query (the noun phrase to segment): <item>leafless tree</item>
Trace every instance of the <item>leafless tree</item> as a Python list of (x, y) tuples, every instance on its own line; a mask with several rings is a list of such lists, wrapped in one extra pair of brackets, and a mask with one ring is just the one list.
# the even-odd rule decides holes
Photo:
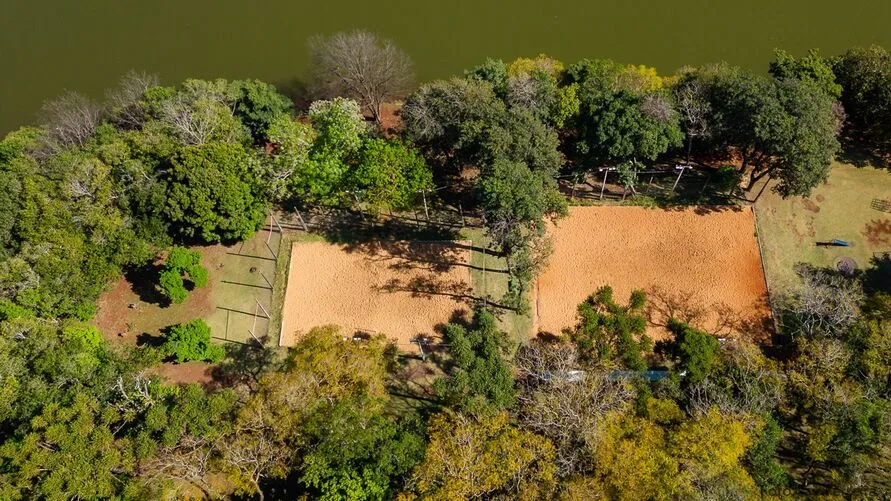
[(800, 285), (778, 295), (780, 318), (783, 327), (793, 336), (797, 334), (812, 336), (821, 334), (835, 335), (849, 328), (859, 317), (859, 308), (863, 300), (863, 291), (858, 282), (844, 277), (836, 273), (812, 268), (807, 266), (799, 266), (796, 270), (801, 280)]
[(373, 34), (360, 29), (349, 33), (343, 32), (337, 33), (328, 38), (320, 36), (311, 38), (308, 43), (312, 67), (313, 89), (320, 98), (331, 98), (340, 96), (353, 98), (360, 103), (376, 122), (380, 123), (381, 115), (381, 105), (388, 100), (402, 97), (409, 91), (413, 76), (413, 65), (410, 58), (389, 40), (382, 40)]
[(508, 84), (508, 100), (512, 105), (517, 105), (531, 109), (536, 109), (542, 104), (539, 102), (540, 96), (537, 82), (528, 74), (523, 74), (510, 77)]
[(214, 447), (212, 443), (203, 438), (186, 435), (175, 445), (162, 447), (152, 456), (139, 466), (139, 476), (149, 482), (153, 482), (157, 480), (170, 480), (189, 484), (202, 491), (206, 498), (215, 498), (217, 494), (213, 488), (210, 477), (214, 470), (212, 465), (214, 453)]
[(606, 370), (577, 371), (577, 352), (569, 345), (535, 341), (520, 349), (515, 361), (522, 388), (518, 401), (518, 418), (521, 426), (550, 438), (557, 448), (557, 465), (561, 475), (570, 475), (584, 472), (593, 466), (592, 450), (600, 439), (601, 426), (610, 414), (627, 409), (634, 396), (633, 390), (627, 380), (610, 378)]
[(675, 96), (677, 108), (686, 127), (686, 132), (688, 143), (687, 159), (689, 160), (693, 137), (706, 137), (710, 132), (708, 117), (711, 110), (710, 104), (706, 98), (702, 83), (697, 78), (692, 78), (679, 85), (675, 91)]
[(688, 391), (689, 411), (694, 415), (702, 415), (715, 405), (723, 414), (738, 415), (759, 415), (774, 410), (783, 400), (786, 378), (773, 361), (766, 358), (758, 346), (750, 341), (742, 339), (731, 339), (722, 345), (722, 356), (726, 368), (722, 373), (722, 383), (718, 385), (708, 377), (693, 385)]
[(115, 121), (122, 126), (133, 128), (139, 128), (145, 119), (145, 111), (140, 103), (146, 91), (151, 88), (159, 85), (160, 81), (157, 75), (131, 70), (122, 76), (117, 87), (106, 92), (106, 107)]
[(260, 483), (262, 479), (270, 476), (283, 477), (287, 470), (287, 463), (291, 458), (292, 450), (280, 440), (276, 440), (274, 431), (258, 422), (242, 422), (237, 425), (234, 436), (226, 440), (221, 441), (219, 445), (223, 466), (239, 484), (246, 484), (246, 488), (240, 488), (248, 494), (256, 495), (262, 500), (264, 496)]
[(99, 105), (88, 98), (75, 92), (68, 91), (58, 98), (43, 105), (40, 117), (40, 124), (49, 134), (49, 139), (61, 147), (78, 146), (83, 146), (94, 132), (102, 117), (102, 109)]
[(113, 403), (121, 413), (140, 413), (155, 404), (155, 398), (150, 391), (151, 378), (145, 371), (141, 371), (125, 377), (120, 375), (113, 388), (114, 397)]
[(235, 131), (230, 127), (232, 120), (231, 110), (223, 103), (211, 98), (202, 98), (195, 100), (181, 93), (165, 101), (161, 107), (161, 120), (170, 127), (184, 144), (191, 145), (202, 145), (212, 140), (231, 141), (235, 138)]
[(665, 98), (656, 94), (649, 94), (644, 96), (641, 102), (640, 107), (641, 112), (659, 122), (664, 123), (670, 122), (675, 115), (675, 111), (671, 103)]

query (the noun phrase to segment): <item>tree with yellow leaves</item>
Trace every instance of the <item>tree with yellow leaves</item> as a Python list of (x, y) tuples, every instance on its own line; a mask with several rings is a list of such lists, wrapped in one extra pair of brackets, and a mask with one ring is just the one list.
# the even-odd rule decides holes
[(502, 412), (491, 416), (475, 418), (447, 412), (433, 416), (428, 424), (429, 441), (423, 462), (415, 469), (413, 481), (414, 489), (423, 496), (433, 499), (463, 499), (505, 494), (514, 496), (547, 487), (553, 483), (556, 469), (554, 462), (555, 451), (553, 445), (545, 438), (526, 431), (519, 430), (510, 423), (507, 413)]

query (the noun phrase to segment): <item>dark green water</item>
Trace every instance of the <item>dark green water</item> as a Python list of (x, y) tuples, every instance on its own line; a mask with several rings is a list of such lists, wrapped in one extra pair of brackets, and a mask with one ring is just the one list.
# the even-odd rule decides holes
[(305, 41), (309, 35), (363, 27), (392, 39), (414, 58), (419, 81), (455, 74), (489, 56), (511, 58), (544, 52), (569, 62), (584, 57), (601, 57), (654, 66), (666, 74), (680, 66), (721, 60), (763, 71), (777, 46), (799, 54), (814, 46), (831, 55), (853, 45), (880, 44), (891, 47), (891, 3), (887, 0), (607, 0), (423, 0), (335, 1), (275, 0), (262, 1), (201, 0), (0, 0), (0, 134), (23, 123), (33, 123), (41, 103), (68, 88), (99, 98), (127, 69), (140, 69), (159, 74), (169, 84), (187, 77), (256, 77), (283, 85), (301, 76), (306, 64)]

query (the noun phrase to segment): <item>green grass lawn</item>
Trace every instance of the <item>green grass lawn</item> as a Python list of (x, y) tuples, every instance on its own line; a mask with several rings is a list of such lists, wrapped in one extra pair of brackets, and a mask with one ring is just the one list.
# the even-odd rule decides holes
[[(276, 231), (271, 234), (266, 230), (262, 230), (248, 240), (227, 248), (216, 268), (210, 271), (217, 276), (210, 294), (211, 301), (215, 308), (205, 319), (210, 326), (213, 337), (220, 340), (245, 343), (253, 341), (254, 336), (261, 339), (268, 333), (270, 321), (263, 308), (271, 315), (274, 310), (273, 289), (276, 280), (276, 255), (282, 235)], [(277, 343), (277, 336), (270, 332), (270, 343)]]
[[(488, 240), (481, 229), (466, 228), (462, 232), (462, 237), (471, 241), (476, 249), (471, 251), (471, 278), (472, 286), (478, 298), (486, 298), (496, 305), (508, 290), (508, 276), (506, 272), (506, 264), (504, 259), (496, 256), (494, 250), (488, 253), (477, 250), (488, 247)], [(511, 338), (518, 342), (525, 342), (530, 337), (533, 323), (530, 313), (520, 315), (510, 310), (496, 307), (494, 311), (498, 317), (500, 327), (509, 334)]]
[[(872, 207), (874, 200), (891, 200), (891, 173), (886, 170), (835, 163), (827, 183), (814, 189), (810, 197), (783, 199), (767, 190), (756, 204), (759, 234), (769, 286), (773, 289), (783, 288), (794, 282), (794, 266), (801, 262), (823, 267), (833, 267), (838, 257), (852, 257), (860, 269), (868, 268), (874, 254), (891, 250), (891, 214)], [(818, 247), (815, 243), (839, 239), (851, 242), (853, 247)], [(890, 230), (886, 233), (879, 230), (884, 226)]]

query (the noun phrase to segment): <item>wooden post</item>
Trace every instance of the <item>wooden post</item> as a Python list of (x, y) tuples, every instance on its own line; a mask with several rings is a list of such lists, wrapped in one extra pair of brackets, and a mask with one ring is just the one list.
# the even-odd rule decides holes
[(278, 257), (276, 253), (269, 244), (268, 242), (265, 242), (265, 245), (273, 257), (273, 258), (277, 259), (277, 257)]
[(268, 233), (266, 241), (266, 242), (268, 246), (269, 240), (270, 242), (273, 227), (272, 218), (271, 212), (270, 214), (270, 219)]
[(352, 194), (354, 198), (356, 205), (357, 208), (363, 221), (366, 219), (365, 214), (361, 207), (358, 197), (355, 191)]
[(304, 231), (307, 232), (309, 231), (307, 225), (302, 217), (302, 216), (299, 210), (295, 211), (299, 220)]
[(427, 356), (426, 355), (423, 349), (423, 344), (421, 339), (417, 339), (414, 341), (418, 344), (421, 355), (422, 361), (426, 361)]
[(266, 316), (268, 320), (269, 318), (270, 320), (271, 316), (262, 304), (263, 303), (260, 303), (258, 299), (257, 300), (255, 296), (255, 302), (256, 300), (257, 304), (264, 313)]
[(226, 312), (227, 312), (226, 319), (226, 327), (224, 337), (228, 342), (228, 334), (230, 317), (231, 311), (227, 309)]
[(487, 261), (487, 249), (483, 249), (483, 271), (482, 269), (483, 277), (483, 292), (484, 306), (488, 306), (488, 300), (487, 277), (486, 269)]
[(422, 197), (424, 206), (425, 216), (426, 219), (429, 224), (430, 221), (428, 206), (426, 200), (426, 190), (422, 190)]
[(700, 192), (700, 200), (707, 188), (712, 178), (713, 174), (714, 173), (710, 173)]
[(604, 193), (605, 189), (605, 183), (607, 179), (607, 175), (609, 171), (608, 169), (604, 169), (604, 177), (602, 183), (602, 187), (600, 195), (600, 200), (604, 199), (603, 198)]
[(254, 331), (256, 325), (257, 311), (258, 311), (256, 307), (255, 308), (255, 312), (253, 316), (253, 320), (251, 329), (249, 329), (250, 334), (256, 339), (256, 337), (253, 331)]
[(654, 177), (655, 174), (651, 174), (647, 187), (646, 192), (647, 196), (650, 190)]
[(271, 291), (273, 289), (273, 285), (272, 284), (261, 270), (260, 272), (259, 272), (261, 276), (268, 285)]
[(465, 220), (464, 218), (462, 204), (461, 206), (460, 201), (458, 204), (459, 212), (461, 219), (461, 224), (463, 228), (465, 225)]
[(689, 168), (688, 166), (684, 165), (679, 165), (675, 167), (679, 172), (678, 176), (673, 186), (671, 191), (674, 192), (685, 169)]

